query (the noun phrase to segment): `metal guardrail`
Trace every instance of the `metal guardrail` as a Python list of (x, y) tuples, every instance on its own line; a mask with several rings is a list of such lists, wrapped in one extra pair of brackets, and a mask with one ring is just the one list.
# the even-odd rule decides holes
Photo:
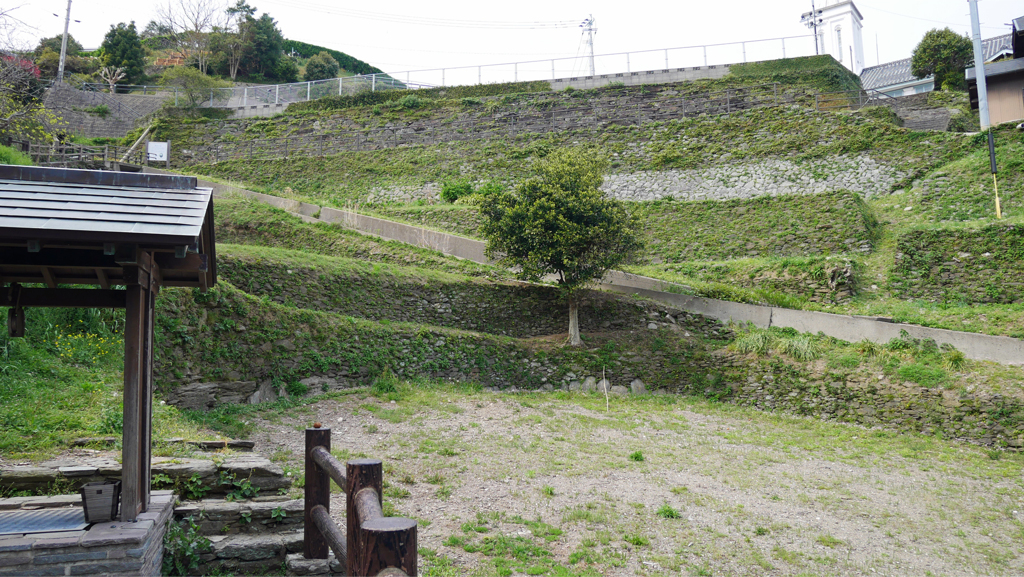
[[(331, 430), (315, 423), (313, 428), (305, 429), (305, 500), (303, 553), (306, 559), (327, 559), (329, 546), (334, 552), (336, 559), (344, 563), (349, 576), (416, 576), (418, 567), (417, 536), (417, 521), (410, 519), (384, 516), (382, 506), (383, 472), (382, 461), (375, 459), (362, 459), (350, 460), (344, 465), (330, 454)], [(332, 479), (346, 494), (346, 531), (342, 532), (330, 516), (330, 483)]]
[(867, 106), (893, 106), (897, 102), (896, 98), (882, 92), (871, 89), (857, 90), (815, 94), (815, 111), (858, 110)]

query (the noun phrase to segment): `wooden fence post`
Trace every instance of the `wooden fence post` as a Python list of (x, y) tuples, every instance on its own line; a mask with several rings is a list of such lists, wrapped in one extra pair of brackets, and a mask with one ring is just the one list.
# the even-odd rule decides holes
[(314, 507), (320, 505), (330, 512), (330, 484), (331, 480), (329, 474), (314, 462), (311, 455), (313, 449), (318, 446), (322, 446), (329, 452), (331, 448), (331, 428), (306, 428), (305, 433), (305, 470), (306, 474), (304, 492), (305, 505), (304, 510), (304, 539), (303, 552), (306, 559), (328, 559), (328, 543), (313, 521), (311, 512)]
[(414, 576), (418, 574), (417, 561), (417, 522), (411, 519), (395, 517), (383, 517), (362, 523), (359, 542), (360, 562), (357, 571), (348, 575), (378, 575), (382, 570), (393, 567), (403, 570), (407, 575)]
[(355, 501), (356, 494), (364, 488), (371, 488), (376, 492), (378, 500), (382, 506), (382, 461), (378, 459), (356, 459), (347, 462), (346, 514), (347, 520), (346, 528), (347, 560), (347, 575), (361, 575), (358, 570), (363, 564), (366, 551), (362, 550), (361, 525)]

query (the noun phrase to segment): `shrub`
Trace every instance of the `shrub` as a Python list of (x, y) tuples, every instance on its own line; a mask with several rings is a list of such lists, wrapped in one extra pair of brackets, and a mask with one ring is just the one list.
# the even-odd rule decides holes
[(30, 157), (22, 152), (10, 147), (0, 145), (0, 164), (17, 165), (30, 166), (33, 164)]
[(176, 66), (166, 71), (160, 79), (161, 86), (177, 87), (183, 92), (185, 99), (184, 108), (197, 108), (199, 104), (211, 98), (216, 100), (227, 99), (229, 92), (216, 89), (230, 88), (233, 84), (206, 75), (194, 68), (183, 66)]
[(453, 203), (461, 197), (470, 195), (475, 192), (472, 182), (467, 179), (460, 179), (458, 180), (446, 181), (442, 184), (441, 197), (445, 202)]
[(904, 123), (902, 119), (888, 106), (867, 106), (858, 111), (858, 115), (878, 121), (890, 124), (899, 127), (903, 127)]
[(961, 112), (951, 117), (947, 130), (950, 132), (976, 132), (980, 130), (978, 123), (975, 119), (973, 114)]
[(201, 534), (198, 526), (192, 517), (187, 517), (180, 523), (171, 522), (164, 537), (163, 575), (193, 575), (200, 564), (202, 554), (212, 549), (212, 542)]

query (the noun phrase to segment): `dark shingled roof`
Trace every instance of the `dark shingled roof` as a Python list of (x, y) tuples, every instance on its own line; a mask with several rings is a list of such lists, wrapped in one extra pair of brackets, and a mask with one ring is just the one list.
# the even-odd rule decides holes
[[(865, 68), (860, 75), (863, 88), (877, 90), (881, 88), (918, 80), (911, 72), (911, 59), (907, 58), (871, 67)], [(1007, 34), (982, 41), (984, 56), (986, 62), (1005, 52), (1012, 53), (1012, 34)]]
[[(32, 167), (0, 166), (0, 240), (47, 240), (70, 239), (86, 241), (129, 242), (152, 246), (193, 245), (199, 238), (212, 196), (212, 189), (196, 187), (196, 178), (93, 171), (41, 169)], [(80, 182), (55, 182), (61, 175)]]

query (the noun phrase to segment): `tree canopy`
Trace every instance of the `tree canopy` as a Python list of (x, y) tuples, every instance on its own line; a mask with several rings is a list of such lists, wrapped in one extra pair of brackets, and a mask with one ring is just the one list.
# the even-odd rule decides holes
[(329, 54), (325, 50), (308, 59), (306, 66), (304, 77), (304, 81), (312, 81), (329, 79), (337, 77), (340, 67), (337, 61)]
[(103, 66), (124, 69), (125, 81), (129, 84), (140, 83), (144, 75), (145, 55), (141, 39), (137, 33), (134, 21), (129, 24), (120, 23), (110, 29), (107, 33), (101, 46)]
[(487, 240), (486, 254), (506, 265), (516, 267), (519, 279), (537, 282), (551, 273), (557, 277), (558, 285), (569, 302), (569, 345), (581, 346), (578, 324), (578, 291), (591, 282), (601, 279), (608, 270), (632, 261), (643, 247), (641, 220), (621, 202), (607, 197), (599, 190), (608, 162), (591, 151), (579, 148), (558, 149), (537, 163), (536, 176), (517, 187), (513, 193), (497, 193), (486, 197), (481, 203), (481, 212), (485, 219), (480, 231)]
[(227, 96), (224, 91), (214, 89), (231, 88), (231, 83), (208, 76), (195, 68), (184, 66), (178, 66), (169, 69), (163, 74), (160, 81), (161, 85), (180, 88), (185, 100), (178, 104), (184, 108), (196, 108), (201, 103), (210, 99)]
[[(34, 50), (33, 54), (37, 57), (42, 55), (45, 50), (49, 50), (59, 54), (61, 50), (63, 35), (60, 34), (53, 37), (41, 39), (39, 43)], [(70, 56), (76, 55), (83, 50), (82, 45), (78, 42), (69, 33), (67, 43), (67, 55)]]
[(913, 52), (911, 63), (911, 72), (919, 79), (933, 74), (935, 89), (962, 91), (966, 90), (965, 70), (974, 64), (973, 43), (967, 35), (960, 35), (948, 28), (931, 30), (926, 33)]

